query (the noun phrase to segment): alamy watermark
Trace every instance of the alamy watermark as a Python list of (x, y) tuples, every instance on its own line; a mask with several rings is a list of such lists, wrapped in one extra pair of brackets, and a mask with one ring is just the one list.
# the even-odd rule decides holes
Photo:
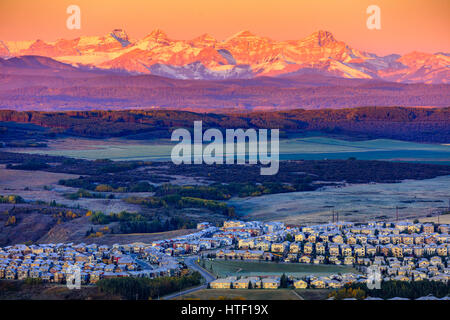
[(72, 30), (77, 29), (77, 30), (81, 29), (81, 10), (79, 6), (77, 5), (69, 5), (66, 10), (66, 13), (70, 15), (69, 16), (66, 21), (66, 27), (70, 30)]
[[(66, 27), (70, 30), (81, 30), (81, 8), (77, 5), (73, 4), (66, 7), (66, 13), (69, 15), (66, 21)], [(366, 9), (366, 14), (369, 15), (366, 21), (366, 25), (369, 30), (381, 30), (381, 8), (377, 5), (369, 5)]]
[(76, 289), (81, 289), (81, 271), (80, 267), (72, 265), (67, 268), (66, 273), (66, 284), (67, 288), (71, 290)]
[(367, 19), (366, 24), (367, 28), (370, 30), (381, 30), (381, 10), (379, 6), (377, 5), (371, 5), (367, 7), (366, 12), (366, 13), (370, 15)]
[(371, 290), (376, 289), (381, 289), (381, 284), (382, 278), (381, 273), (379, 267), (372, 265), (367, 268), (367, 288)]
[[(257, 164), (258, 162), (263, 165), (260, 170), (260, 175), (274, 175), (278, 173), (279, 167), (279, 129), (249, 129), (245, 130), (241, 129), (225, 129), (225, 142), (222, 131), (212, 128), (208, 129), (203, 134), (202, 121), (194, 121), (193, 140), (191, 137), (191, 132), (186, 129), (182, 128), (177, 129), (172, 132), (171, 140), (180, 142), (172, 148), (171, 159), (174, 164), (225, 164)], [(206, 146), (202, 145), (204, 141), (209, 142)], [(268, 135), (270, 130), (270, 140)], [(268, 151), (270, 145), (270, 154)]]

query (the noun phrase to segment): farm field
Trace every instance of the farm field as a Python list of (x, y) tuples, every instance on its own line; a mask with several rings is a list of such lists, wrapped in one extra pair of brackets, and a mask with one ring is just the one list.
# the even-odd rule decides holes
[(184, 300), (252, 300), (301, 300), (299, 296), (295, 294), (294, 290), (288, 289), (267, 290), (261, 289), (205, 289), (186, 294), (177, 299)]
[(58, 180), (63, 179), (69, 179), (78, 178), (80, 175), (61, 173), (57, 173), (41, 171), (13, 170), (6, 169), (4, 165), (0, 165), (0, 190), (4, 189), (9, 190), (24, 189), (25, 187), (32, 188), (38, 188), (42, 189), (43, 186), (51, 184), (57, 184)]
[[(363, 160), (373, 160), (404, 161), (441, 164), (450, 164), (450, 146), (445, 144), (431, 144), (384, 139), (353, 141), (343, 140), (319, 135), (306, 137), (292, 137), (285, 139), (280, 139), (280, 160), (298, 160), (345, 159), (352, 157)], [(47, 147), (37, 148), (13, 148), (6, 151), (45, 154), (57, 156), (65, 156), (92, 160), (99, 159), (124, 160), (140, 160), (169, 161), (172, 148), (176, 143), (166, 139), (138, 140), (115, 138), (103, 139), (69, 138), (50, 140)]]
[(237, 260), (216, 260), (204, 260), (199, 264), (202, 266), (207, 270), (215, 274), (219, 277), (236, 276), (281, 276), (283, 273), (289, 276), (302, 277), (308, 275), (325, 275), (339, 273), (358, 273), (353, 267), (330, 265), (315, 265), (311, 264), (289, 263), (261, 262), (253, 262)]
[(238, 214), (249, 219), (268, 221), (273, 220), (275, 215), (277, 220), (292, 224), (309, 223), (326, 223), (331, 221), (331, 210), (339, 211), (340, 220), (356, 222), (361, 222), (386, 218), (395, 218), (395, 208), (398, 207), (400, 218), (405, 220), (420, 217), (424, 217), (431, 212), (448, 208), (448, 186), (450, 182), (450, 176), (442, 176), (433, 179), (417, 180), (405, 180), (400, 183), (350, 184), (339, 187), (327, 187), (314, 191), (273, 194), (250, 198), (232, 198), (227, 204), (234, 206)]
[[(0, 165), (0, 195), (10, 195), (12, 194), (20, 196), (29, 201), (41, 201), (50, 202), (54, 200), (58, 203), (64, 205), (71, 207), (80, 207), (95, 211), (110, 212), (118, 213), (124, 210), (132, 212), (136, 212), (141, 208), (137, 205), (130, 204), (118, 199), (100, 199), (82, 198), (75, 200), (66, 199), (63, 194), (74, 192), (78, 189), (58, 185), (58, 181), (62, 179), (75, 179), (80, 175), (72, 174), (47, 172), (38, 170), (16, 170), (6, 169), (4, 165)], [(116, 198), (127, 196), (119, 194)]]
[(420, 217), (419, 222), (424, 223), (430, 223), (428, 222), (438, 223), (438, 220), (440, 224), (450, 224), (450, 214), (445, 214), (447, 215), (442, 215), (438, 218), (437, 216), (421, 218)]

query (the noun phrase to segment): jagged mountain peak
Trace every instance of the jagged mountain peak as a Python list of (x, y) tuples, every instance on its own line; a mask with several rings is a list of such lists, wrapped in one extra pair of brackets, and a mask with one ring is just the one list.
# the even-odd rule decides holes
[(205, 33), (195, 38), (194, 40), (202, 40), (217, 41), (213, 36), (207, 33)]
[(120, 28), (116, 28), (109, 34), (120, 43), (121, 43), (122, 47), (125, 47), (129, 45), (130, 43), (128, 35), (125, 30)]
[(312, 41), (318, 45), (319, 46), (324, 46), (331, 43), (336, 43), (337, 41), (332, 33), (328, 31), (324, 30), (320, 30), (313, 33), (304, 40), (307, 41)]
[(158, 28), (154, 30), (143, 39), (145, 39), (165, 40), (169, 40), (169, 39), (166, 33), (162, 30)]
[(239, 32), (234, 35), (234, 37), (251, 37), (256, 36), (253, 33), (248, 30), (243, 30)]
[(262, 38), (247, 30), (243, 30), (233, 35), (224, 41), (227, 42), (237, 39), (243, 39), (245, 40), (255, 38)]
[(207, 33), (205, 33), (191, 40), (190, 43), (191, 45), (203, 47), (207, 46), (214, 47), (217, 42), (218, 42), (216, 38), (215, 38), (211, 35)]
[[(416, 52), (402, 55), (391, 55), (381, 56), (352, 48), (342, 41), (338, 41), (330, 31), (318, 30), (304, 39), (285, 41), (280, 41), (257, 35), (247, 30), (240, 31), (224, 41), (219, 41), (209, 34), (205, 33), (191, 40), (171, 40), (163, 30), (157, 28), (141, 40), (131, 40), (124, 29), (115, 29), (105, 36), (84, 36), (70, 40), (61, 39), (55, 42), (33, 41), (0, 41), (0, 57), (10, 57), (26, 55), (36, 55), (48, 57), (74, 65), (85, 65), (108, 69), (124, 70), (129, 72), (146, 73), (158, 72), (171, 77), (201, 78), (203, 73), (204, 79), (235, 77), (266, 76), (275, 76), (300, 73), (305, 69), (347, 78), (379, 78), (391, 81), (406, 82), (448, 83), (450, 78), (449, 73), (450, 58), (448, 53), (437, 53), (433, 54)], [(193, 67), (203, 63), (204, 68), (196, 68), (193, 74)]]

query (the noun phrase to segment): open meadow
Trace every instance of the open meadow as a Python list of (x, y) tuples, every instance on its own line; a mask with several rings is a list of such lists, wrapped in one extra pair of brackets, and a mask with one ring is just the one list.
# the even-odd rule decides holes
[(340, 221), (362, 222), (371, 220), (390, 219), (395, 219), (396, 207), (398, 207), (400, 219), (414, 219), (418, 217), (425, 217), (431, 213), (448, 208), (450, 176), (442, 176), (433, 179), (417, 180), (406, 180), (399, 183), (386, 183), (352, 184), (336, 187), (326, 187), (314, 191), (285, 193), (265, 195), (258, 197), (234, 198), (227, 202), (236, 208), (236, 212), (247, 219), (268, 221), (276, 219), (291, 224), (314, 223), (326, 223), (331, 221), (332, 210), (339, 212)]
[[(376, 160), (399, 161), (444, 164), (450, 164), (450, 145), (444, 144), (431, 144), (385, 139), (380, 139), (353, 141), (349, 141), (347, 137), (329, 137), (319, 134), (311, 136), (296, 136), (280, 139), (279, 150), (281, 160), (297, 160), (346, 159), (352, 157), (363, 160)], [(125, 160), (163, 161), (169, 161), (172, 148), (176, 143), (166, 139), (156, 139), (136, 140), (119, 138), (97, 139), (91, 139), (78, 137), (49, 140), (47, 147), (29, 148), (8, 148), (4, 150), (16, 152), (44, 154), (93, 160), (98, 159)]]

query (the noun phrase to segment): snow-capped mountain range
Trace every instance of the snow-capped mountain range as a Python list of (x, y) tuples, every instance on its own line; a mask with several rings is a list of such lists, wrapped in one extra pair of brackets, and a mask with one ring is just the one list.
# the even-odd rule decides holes
[(7, 58), (28, 55), (46, 56), (58, 61), (78, 66), (87, 66), (102, 69), (124, 70), (131, 73), (150, 74), (179, 79), (247, 79), (259, 76), (279, 76), (308, 73), (316, 73), (347, 78), (380, 79), (396, 82), (411, 83), (434, 83), (445, 84), (450, 82), (450, 55), (446, 53), (428, 53), (414, 52), (403, 55), (394, 54), (383, 56), (357, 50), (338, 40), (329, 31), (318, 31), (301, 40), (279, 41), (255, 35), (248, 31), (242, 31), (223, 41), (218, 41), (208, 33), (191, 40), (173, 40), (158, 28), (142, 39), (131, 39), (123, 29), (116, 29), (104, 36), (85, 36), (70, 40), (62, 39), (52, 42), (46, 42), (41, 40), (31, 41), (0, 41), (0, 57)]

